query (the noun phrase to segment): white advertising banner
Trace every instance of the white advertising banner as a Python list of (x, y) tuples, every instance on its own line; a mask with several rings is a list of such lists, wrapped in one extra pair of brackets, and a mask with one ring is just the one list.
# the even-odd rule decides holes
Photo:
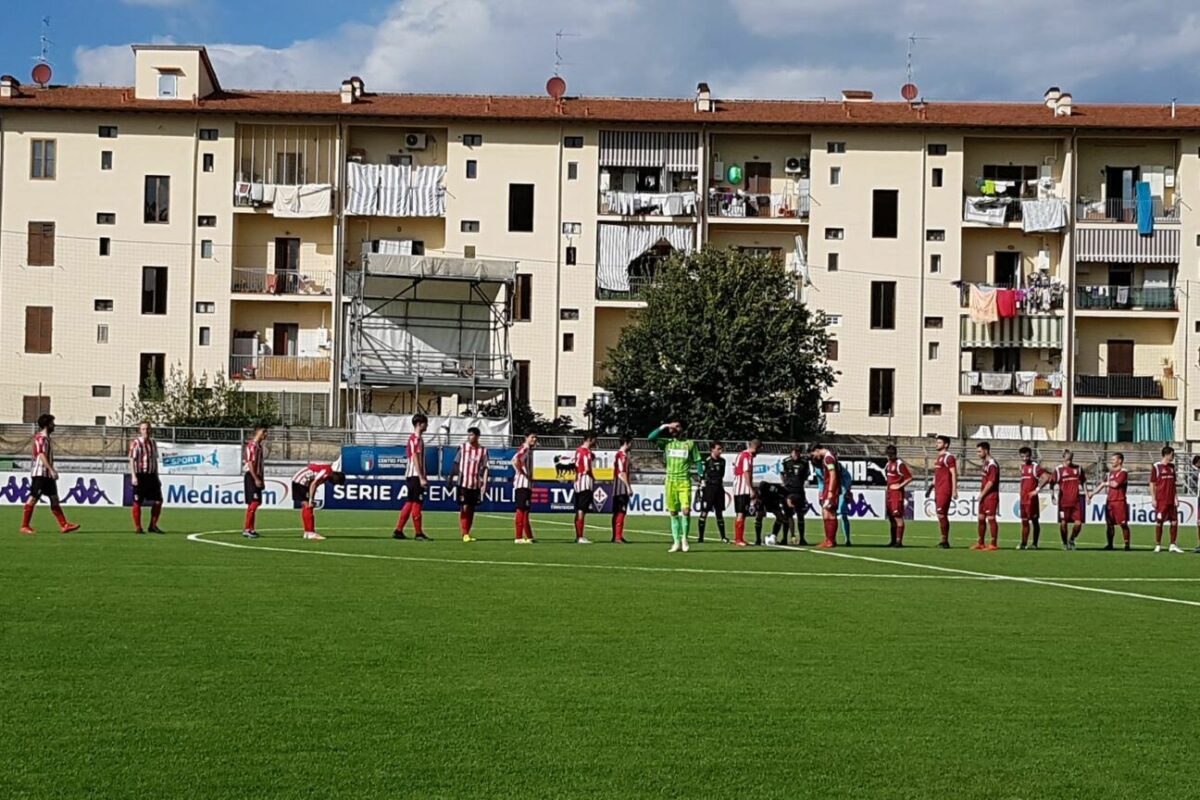
[(241, 447), (237, 445), (210, 445), (159, 443), (160, 473), (164, 475), (173, 474), (193, 474), (235, 476), (241, 473)]
[[(162, 475), (164, 505), (171, 507), (214, 508), (245, 508), (244, 478), (216, 475)], [(290, 481), (275, 477), (266, 477), (261, 508), (293, 508)]]
[[(92, 506), (97, 507), (122, 506), (124, 475), (109, 473), (60, 473), (58, 484), (60, 499), (64, 505)], [(0, 505), (22, 505), (30, 498), (31, 479), (28, 473), (7, 472), (0, 474)]]

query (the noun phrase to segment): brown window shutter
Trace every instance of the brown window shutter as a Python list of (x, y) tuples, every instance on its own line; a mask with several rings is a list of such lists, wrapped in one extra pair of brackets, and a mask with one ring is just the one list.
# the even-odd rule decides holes
[(45, 266), (53, 266), (55, 263), (55, 223), (51, 222), (42, 222), (42, 257)]
[(52, 350), (53, 307), (35, 307), (26, 307), (25, 326), (25, 353), (49, 354)]
[(53, 266), (55, 251), (55, 222), (29, 222), (27, 232), (28, 236), (27, 255), (27, 262), (29, 266)]
[(50, 397), (33, 395), (34, 396), (23, 396), (23, 422), (32, 424), (36, 423), (39, 416), (44, 413), (50, 413)]
[(48, 353), (52, 353), (53, 329), (53, 307), (43, 307), (41, 315), (40, 341), (43, 348), (41, 352)]

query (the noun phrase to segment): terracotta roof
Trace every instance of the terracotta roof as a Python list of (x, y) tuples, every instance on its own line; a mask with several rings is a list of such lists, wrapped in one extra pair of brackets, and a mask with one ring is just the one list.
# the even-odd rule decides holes
[(963, 102), (932, 102), (916, 106), (901, 102), (717, 100), (715, 112), (695, 112), (693, 100), (598, 97), (572, 97), (564, 99), (561, 109), (547, 96), (424, 95), (420, 94), (367, 94), (353, 104), (343, 104), (337, 92), (222, 91), (194, 104), (184, 101), (134, 100), (131, 88), (70, 86), (22, 87), (19, 97), (0, 99), (0, 110), (23, 109), (78, 111), (141, 111), (243, 115), (279, 114), (410, 119), (451, 119), (551, 121), (578, 120), (613, 123), (740, 124), (807, 126), (893, 126), (1021, 128), (1200, 129), (1200, 106), (1178, 106), (1173, 119), (1168, 105), (1074, 104), (1071, 116), (1056, 116), (1042, 103)]

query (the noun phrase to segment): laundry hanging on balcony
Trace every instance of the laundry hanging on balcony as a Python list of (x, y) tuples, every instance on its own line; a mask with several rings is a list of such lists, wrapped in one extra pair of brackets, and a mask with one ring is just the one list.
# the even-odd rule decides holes
[(970, 222), (978, 222), (993, 226), (1003, 226), (1007, 218), (1009, 203), (1009, 198), (980, 197), (967, 196), (964, 200), (963, 220)]
[(692, 251), (694, 229), (688, 226), (599, 224), (599, 262), (597, 266), (597, 284), (599, 288), (612, 291), (630, 291), (629, 264), (652, 248), (660, 241), (665, 240), (673, 250), (687, 254)]
[(346, 211), (347, 215), (406, 217), (439, 217), (445, 215), (445, 190), (443, 185), (446, 169), (444, 165), (421, 166), (365, 164), (348, 162), (346, 176)]
[(279, 218), (312, 218), (332, 215), (332, 186), (328, 184), (304, 184), (297, 186), (277, 186), (272, 211), (273, 216)]
[(1035, 200), (1025, 200), (1021, 202), (1022, 220), (1023, 231), (1027, 233), (1049, 231), (1059, 231), (1067, 226), (1067, 204), (1065, 200), (1057, 198)]
[(995, 290), (989, 289), (982, 289), (976, 285), (971, 285), (969, 291), (971, 319), (976, 322), (985, 323), (996, 322), (999, 318), (997, 307), (997, 299)]

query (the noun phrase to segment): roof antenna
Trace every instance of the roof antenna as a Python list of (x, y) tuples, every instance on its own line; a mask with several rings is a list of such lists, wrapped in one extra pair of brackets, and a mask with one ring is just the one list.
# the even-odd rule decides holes
[(1173, 97), (1171, 100), (1171, 119), (1176, 119), (1177, 97)]
[(570, 33), (560, 29), (555, 34), (555, 47), (554, 52), (555, 56), (554, 67), (554, 76), (560, 76), (560, 71), (561, 67), (568, 64), (562, 57), (561, 50), (562, 40), (569, 37), (574, 38), (580, 36), (577, 34)]
[(49, 39), (50, 17), (45, 15), (42, 19), (42, 26), (40, 38), (40, 51), (38, 56), (33, 57), (35, 65), (32, 71), (32, 77), (34, 82), (42, 86), (47, 85), (52, 77), (52, 70), (49, 58), (50, 46), (54, 43)]
[(908, 44), (906, 54), (906, 81), (901, 90), (902, 97), (911, 103), (918, 98), (919, 91), (914, 81), (913, 55), (915, 47), (916, 41), (927, 41), (932, 40), (932, 37), (918, 37), (914, 31), (907, 38)]

